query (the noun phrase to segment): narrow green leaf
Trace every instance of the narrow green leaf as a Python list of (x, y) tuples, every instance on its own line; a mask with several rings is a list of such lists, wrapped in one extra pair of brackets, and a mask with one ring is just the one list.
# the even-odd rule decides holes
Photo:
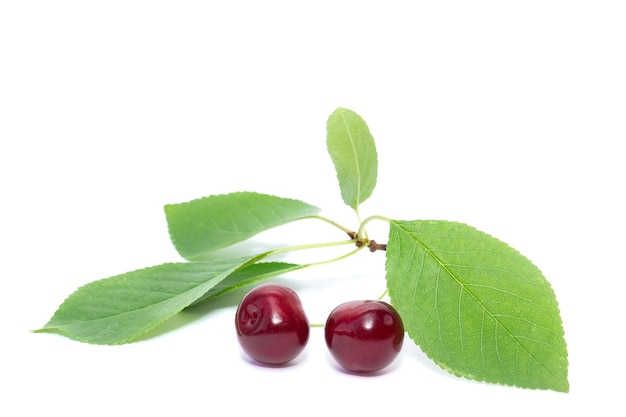
[(174, 245), (181, 256), (188, 260), (206, 260), (208, 255), (215, 250), (226, 247), (249, 238), (265, 230), (319, 213), (319, 208), (300, 201), (251, 192), (239, 192), (237, 193), (210, 196), (184, 203), (166, 205), (165, 210), (170, 236)]
[(371, 196), (377, 180), (377, 170), (378, 166), (376, 149), (374, 140), (365, 121), (356, 113), (347, 109), (339, 108), (331, 114), (327, 122), (327, 148), (336, 170), (342, 197), (346, 205), (351, 207), (358, 212), (358, 206)]
[(386, 267), (390, 299), (401, 315), (409, 335), (431, 359), (449, 372), (466, 378), (527, 388), (548, 389), (565, 392), (569, 390), (567, 352), (563, 329), (556, 297), (549, 283), (535, 265), (508, 245), (467, 225), (444, 221), (394, 221), (390, 225)]
[(169, 263), (130, 272), (92, 282), (81, 287), (69, 296), (61, 305), (47, 324), (35, 332), (54, 332), (86, 343), (114, 345), (131, 342), (190, 305), (209, 291), (236, 270), (251, 261), (251, 257), (198, 263)]
[(210, 300), (248, 284), (276, 276), (299, 269), (303, 268), (307, 265), (303, 265), (281, 262), (262, 262), (249, 265), (235, 271), (193, 303), (191, 305), (198, 304)]

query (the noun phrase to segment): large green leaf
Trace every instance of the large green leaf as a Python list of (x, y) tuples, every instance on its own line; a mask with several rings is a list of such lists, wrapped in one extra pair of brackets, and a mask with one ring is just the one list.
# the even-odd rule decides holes
[(92, 282), (81, 287), (69, 296), (61, 305), (47, 324), (35, 332), (54, 332), (86, 343), (115, 345), (131, 342), (182, 310), (204, 295), (232, 273), (254, 259), (248, 258), (240, 258), (197, 263), (169, 263), (130, 272)]
[(300, 201), (252, 192), (239, 192), (228, 194), (211, 196), (183, 203), (166, 205), (165, 210), (170, 236), (179, 254), (186, 259), (195, 261), (200, 260), (206, 260), (208, 255), (212, 252), (249, 238), (265, 230), (319, 213), (319, 208)]
[(394, 221), (390, 223), (386, 268), (390, 299), (401, 315), (409, 335), (432, 360), (453, 374), (467, 378), (528, 388), (546, 389), (567, 392), (569, 388), (567, 377), (568, 360), (563, 328), (555, 295), (550, 285), (536, 266), (508, 245), (467, 225), (445, 221)]
[(370, 197), (376, 184), (378, 167), (376, 147), (372, 136), (366, 123), (359, 115), (352, 111), (344, 108), (338, 108), (330, 116), (327, 122), (327, 148), (336, 170), (342, 197), (345, 203), (357, 211), (360, 204)]

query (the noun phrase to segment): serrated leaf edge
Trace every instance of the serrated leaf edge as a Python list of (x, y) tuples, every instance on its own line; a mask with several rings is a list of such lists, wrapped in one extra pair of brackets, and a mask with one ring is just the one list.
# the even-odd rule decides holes
[[(60, 334), (80, 342), (98, 345), (106, 345), (111, 346), (127, 344), (136, 340), (142, 336), (158, 327), (171, 318), (185, 309), (194, 303), (192, 302), (186, 305), (170, 314), (165, 316), (160, 320), (123, 340), (116, 343), (100, 343), (79, 336), (57, 325), (49, 326), (65, 302), (85, 287), (99, 281), (115, 278), (122, 275), (142, 271), (146, 271), (155, 268), (165, 266), (170, 266), (184, 263), (171, 262), (139, 269), (90, 282), (79, 287), (65, 298), (46, 325), (40, 328), (31, 331), (35, 333), (53, 333)], [(221, 278), (215, 284), (215, 285), (232, 273), (248, 264), (247, 258), (242, 258), (243, 263), (236, 267), (228, 269), (211, 279)], [(156, 304), (163, 302), (179, 295), (176, 294), (171, 297), (163, 300)], [(107, 319), (114, 316), (108, 316), (92, 320), (93, 321), (106, 318)], [(148, 307), (142, 307), (132, 311), (140, 310)], [(198, 288), (202, 283), (192, 288)], [(254, 257), (248, 262), (258, 258)], [(128, 312), (118, 313), (120, 315)], [(149, 305), (154, 306), (155, 304)]]
[[(460, 282), (456, 278), (440, 260), (421, 242), (419, 242), (423, 249), (431, 255), (440, 265), (456, 282), (462, 288), (482, 307), (501, 328), (505, 329), (509, 337), (514, 340), (527, 354), (530, 357), (546, 371), (556, 379), (558, 379), (549, 370), (523, 347), (519, 342), (497, 318)], [(442, 369), (458, 377), (462, 377), (468, 380), (473, 380), (497, 385), (508, 386), (512, 386), (525, 389), (543, 389), (541, 388), (524, 386), (490, 381), (484, 378), (478, 377), (474, 375), (456, 370), (430, 356), (427, 351), (421, 350), (424, 354)], [(506, 246), (509, 250), (523, 258), (535, 267), (543, 276), (543, 272), (527, 257), (507, 243), (497, 238), (492, 235), (465, 223), (452, 221), (447, 221), (448, 223), (461, 225), (475, 230), (488, 236)], [(555, 296), (556, 307), (559, 314), (559, 324), (563, 330), (562, 337), (565, 349), (566, 356), (564, 357), (566, 370), (569, 366), (567, 343), (565, 337), (565, 332), (562, 320), (558, 300)], [(569, 392), (568, 372), (566, 372), (565, 381), (565, 390), (553, 390), (566, 393)], [(410, 339), (421, 349), (421, 345), (409, 334)], [(409, 235), (409, 232), (403, 229), (393, 220), (390, 221)], [(554, 294), (554, 291), (551, 283), (546, 279), (545, 281)], [(390, 299), (393, 305), (392, 293), (390, 292)], [(427, 222), (435, 220), (419, 220)]]
[[(168, 211), (170, 207), (175, 207), (194, 203), (200, 201), (204, 201), (212, 198), (239, 195), (253, 195), (276, 198), (287, 201), (295, 202), (312, 207), (319, 213), (322, 210), (318, 207), (299, 199), (290, 198), (264, 193), (248, 191), (236, 191), (236, 192), (216, 194), (200, 197), (178, 203), (171, 203), (165, 204), (163, 208), (167, 220), (168, 217)], [(186, 257), (179, 251), (180, 241), (173, 234), (168, 220), (167, 223), (167, 229), (170, 240), (177, 251), (185, 260), (193, 262), (202, 262), (195, 259), (197, 257)], [(307, 218), (308, 216), (301, 216), (279, 225), (266, 229), (267, 230)], [(218, 250), (223, 249), (242, 241), (237, 240), (215, 249)]]

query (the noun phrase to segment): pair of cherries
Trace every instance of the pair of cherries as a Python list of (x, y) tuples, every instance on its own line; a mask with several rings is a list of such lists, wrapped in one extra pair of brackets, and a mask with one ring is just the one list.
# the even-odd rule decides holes
[[(238, 339), (244, 352), (258, 362), (273, 365), (285, 364), (298, 356), (304, 349), (308, 341), (310, 325), (299, 297), (294, 290), (281, 284), (267, 283), (256, 287), (245, 295), (237, 308), (235, 321)], [(344, 303), (336, 307), (330, 314), (324, 326), (326, 344), (333, 358), (346, 370), (359, 373), (377, 371), (387, 366), (397, 357), (403, 344), (404, 328), (400, 316), (392, 306), (382, 301), (372, 300), (359, 300)]]

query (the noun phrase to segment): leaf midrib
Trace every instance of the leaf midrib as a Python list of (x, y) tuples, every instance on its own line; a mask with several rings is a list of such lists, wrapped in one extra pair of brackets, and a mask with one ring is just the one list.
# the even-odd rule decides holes
[(345, 117), (345, 112), (341, 112), (341, 117), (347, 132), (352, 150), (353, 155), (356, 163), (356, 170), (357, 188), (356, 199), (354, 208), (356, 209), (360, 203), (361, 178), (360, 162), (354, 141), (351, 131), (349, 128), (347, 121)]

